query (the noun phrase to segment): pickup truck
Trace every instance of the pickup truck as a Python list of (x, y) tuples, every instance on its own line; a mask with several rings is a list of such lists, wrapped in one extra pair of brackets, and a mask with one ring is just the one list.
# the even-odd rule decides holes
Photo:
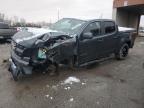
[(11, 38), (17, 31), (17, 29), (15, 28), (11, 28), (8, 26), (9, 25), (2, 22), (0, 22), (0, 40), (2, 40), (11, 39)]
[(69, 65), (71, 67), (80, 67), (88, 65), (99, 61), (104, 58), (108, 57), (112, 54), (115, 54), (116, 59), (124, 59), (128, 56), (129, 48), (133, 48), (134, 42), (132, 39), (132, 34), (136, 30), (123, 28), (121, 27), (119, 31), (119, 29), (115, 22), (111, 20), (105, 19), (87, 20), (83, 20), (71, 18), (65, 18), (60, 20), (54, 24), (48, 29), (34, 29), (30, 28), (30, 29), (19, 32), (14, 35), (12, 39), (12, 48), (10, 62), (10, 66), (9, 70), (10, 70), (14, 79), (14, 80), (18, 80), (19, 76), (22, 75), (33, 74), (31, 73), (35, 71), (38, 70), (43, 71), (53, 72), (57, 71), (59, 64)]

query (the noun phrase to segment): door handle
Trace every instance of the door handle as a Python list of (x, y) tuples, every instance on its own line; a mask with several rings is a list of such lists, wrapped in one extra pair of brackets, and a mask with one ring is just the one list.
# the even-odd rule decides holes
[(119, 38), (117, 37), (119, 36), (116, 36), (112, 38), (116, 39)]
[(98, 38), (97, 41), (101, 41), (99, 42), (103, 41), (103, 38)]

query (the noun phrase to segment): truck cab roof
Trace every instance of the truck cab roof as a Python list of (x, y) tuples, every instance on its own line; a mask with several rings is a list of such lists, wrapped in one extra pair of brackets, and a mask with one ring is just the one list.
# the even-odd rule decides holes
[(110, 19), (84, 19), (72, 18), (62, 18), (65, 19), (69, 19), (78, 20), (90, 22), (97, 21), (109, 21), (116, 22), (114, 20)]

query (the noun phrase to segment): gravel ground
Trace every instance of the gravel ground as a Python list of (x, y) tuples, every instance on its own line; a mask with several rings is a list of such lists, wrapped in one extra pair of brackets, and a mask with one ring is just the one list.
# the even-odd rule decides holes
[[(130, 54), (126, 60), (118, 61), (113, 58), (95, 65), (91, 66), (87, 68), (78, 69), (73, 71), (64, 67), (60, 67), (60, 76), (50, 77), (47, 73), (43, 73), (39, 72), (32, 75), (21, 78), (18, 82), (13, 81), (11, 74), (7, 71), (8, 65), (6, 61), (10, 55), (10, 44), (4, 43), (0, 45), (0, 108), (144, 108), (144, 69), (143, 65), (144, 61), (144, 37), (140, 37), (142, 38), (137, 38), (134, 48), (130, 50)], [(72, 76), (76, 77), (80, 82), (73, 83), (69, 84), (65, 84), (64, 82), (67, 78)]]

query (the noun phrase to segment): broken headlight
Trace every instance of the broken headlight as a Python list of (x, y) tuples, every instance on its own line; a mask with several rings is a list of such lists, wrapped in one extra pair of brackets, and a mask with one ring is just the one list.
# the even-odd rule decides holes
[(41, 59), (46, 59), (46, 54), (47, 50), (44, 48), (39, 48), (38, 53), (38, 58)]

